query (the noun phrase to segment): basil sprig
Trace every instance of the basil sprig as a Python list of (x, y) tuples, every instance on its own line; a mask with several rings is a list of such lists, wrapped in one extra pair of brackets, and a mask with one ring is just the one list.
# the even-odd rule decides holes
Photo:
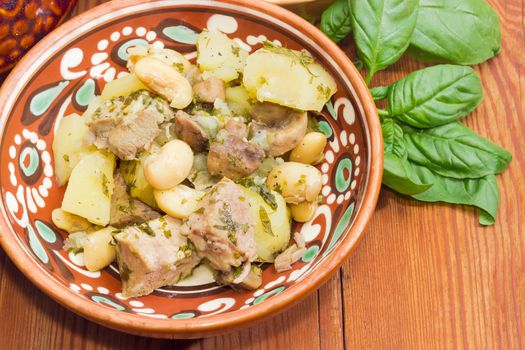
[(500, 52), (501, 44), (501, 35), (498, 17), (495, 11), (483, 0), (420, 0), (419, 11), (416, 27), (412, 36), (410, 51), (417, 57), (424, 60), (435, 62), (446, 62), (465, 65), (479, 64), (491, 58)]
[(321, 18), (320, 29), (336, 43), (340, 41), (350, 34), (352, 28), (351, 24), (350, 7), (349, 0), (337, 0), (327, 8), (323, 13)]
[(494, 225), (499, 203), (499, 191), (495, 175), (499, 174), (507, 168), (513, 157), (509, 152), (466, 127), (458, 121), (473, 111), (483, 100), (483, 91), (480, 79), (473, 69), (464, 65), (480, 63), (496, 55), (500, 51), (501, 37), (498, 18), (495, 11), (482, 0), (337, 0), (323, 15), (321, 29), (337, 42), (350, 33), (350, 22), (359, 57), (368, 71), (365, 80), (369, 84), (374, 74), (396, 62), (410, 45), (410, 51), (420, 58), (433, 61), (455, 63), (460, 65), (445, 64), (429, 67), (412, 73), (389, 86), (371, 88), (372, 97), (377, 101), (385, 100), (385, 109), (379, 109), (384, 142), (384, 161), (383, 184), (397, 192), (425, 202), (442, 202), (474, 206), (480, 208), (479, 223), (483, 225)]
[[(468, 67), (451, 65), (438, 65), (420, 70), (412, 73), (388, 87), (381, 97), (385, 96), (388, 100), (388, 115), (414, 127), (421, 128), (429, 128), (446, 124), (465, 116), (475, 109), (481, 102), (483, 98), (483, 92), (481, 82), (479, 78), (472, 68)], [(376, 96), (380, 91), (376, 87)]]
[(408, 48), (416, 24), (417, 18), (418, 0), (350, 0), (351, 17), (353, 33), (359, 56), (364, 63), (368, 71), (365, 80), (368, 84), (376, 72), (381, 70), (396, 62)]

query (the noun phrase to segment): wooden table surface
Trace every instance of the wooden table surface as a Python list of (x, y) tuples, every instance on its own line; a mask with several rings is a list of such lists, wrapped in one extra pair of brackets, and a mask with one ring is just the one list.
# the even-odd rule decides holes
[[(377, 210), (358, 249), (320, 290), (285, 313), (236, 333), (193, 341), (170, 341), (137, 337), (110, 330), (86, 320), (63, 308), (32, 285), (14, 266), (0, 248), (0, 349), (322, 349), (422, 349), (451, 348), (490, 349), (525, 349), (525, 210), (522, 206), (525, 199), (525, 29), (525, 0), (491, 0), (500, 15), (503, 33), (503, 48), (500, 56), (476, 68), (482, 79), (485, 90), (485, 99), (478, 111), (465, 120), (468, 125), (510, 150), (514, 156), (510, 169), (500, 177), (501, 205), (496, 225), (487, 229), (478, 226), (474, 209), (444, 205), (427, 205), (399, 196), (383, 188)], [(412, 59), (404, 58), (387, 72), (378, 75), (375, 84), (388, 83), (421, 66)], [(80, 13), (104, 0), (80, 0), (74, 13)]]

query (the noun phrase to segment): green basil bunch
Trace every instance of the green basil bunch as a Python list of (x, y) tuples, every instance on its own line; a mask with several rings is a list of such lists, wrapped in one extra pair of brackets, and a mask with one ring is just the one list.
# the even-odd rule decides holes
[(495, 175), (499, 174), (507, 168), (512, 158), (510, 153), (461, 124), (459, 120), (473, 111), (482, 102), (483, 94), (481, 81), (473, 69), (465, 65), (481, 63), (495, 56), (500, 50), (501, 36), (496, 12), (482, 0), (337, 0), (322, 16), (321, 29), (337, 43), (352, 32), (360, 57), (367, 70), (365, 81), (369, 84), (375, 73), (396, 62), (407, 50), (419, 58), (429, 61), (455, 63), (432, 66), (412, 73), (389, 86), (370, 88), (374, 100), (386, 100), (386, 109), (377, 109), (381, 120), (384, 143), (384, 167), (383, 184), (400, 193), (425, 202), (443, 202), (475, 206), (481, 209), (478, 222), (483, 225), (492, 225), (495, 221), (499, 200), (499, 193)]

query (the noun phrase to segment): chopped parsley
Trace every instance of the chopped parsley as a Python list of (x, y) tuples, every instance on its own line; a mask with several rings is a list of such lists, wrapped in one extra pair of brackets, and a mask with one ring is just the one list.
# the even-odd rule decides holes
[(240, 47), (232, 45), (231, 50), (232, 50), (232, 54), (237, 57), (239, 57), (240, 51)]
[(273, 232), (270, 219), (268, 214), (266, 210), (265, 210), (263, 206), (260, 206), (259, 211), (259, 215), (264, 231), (264, 232), (273, 237), (275, 237), (275, 235)]
[(330, 88), (327, 86), (321, 83), (317, 85), (318, 97), (320, 99), (327, 100), (330, 98), (331, 94), (332, 93)]
[(122, 263), (120, 270), (120, 274), (122, 282), (126, 283), (129, 279), (130, 275), (133, 271), (129, 269), (129, 267), (124, 263)]
[(253, 177), (246, 177), (236, 181), (236, 183), (242, 186), (250, 189), (258, 193), (269, 206), (274, 210), (278, 207), (276, 198), (267, 187), (263, 185), (259, 185), (255, 183)]
[(243, 226), (234, 221), (232, 216), (230, 203), (224, 202), (222, 206), (218, 211), (219, 215), (219, 219), (224, 225), (214, 225), (215, 228), (228, 232), (228, 238), (233, 244), (237, 244), (237, 234), (236, 236), (237, 230)]
[(110, 197), (109, 180), (107, 176), (103, 173), (102, 174), (102, 189), (103, 193), (106, 197)]
[(150, 226), (148, 222), (141, 224), (136, 227), (141, 230), (143, 232), (150, 236), (155, 237), (156, 235), (155, 233)]

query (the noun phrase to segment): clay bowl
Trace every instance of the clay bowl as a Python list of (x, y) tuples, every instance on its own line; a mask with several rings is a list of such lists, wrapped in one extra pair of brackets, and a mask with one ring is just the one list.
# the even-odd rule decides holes
[(69, 12), (77, 1), (75, 0), (62, 0), (54, 1), (32, 0), (9, 0), (0, 2), (0, 73), (7, 71), (37, 42), (58, 25)]
[[(0, 242), (17, 267), (36, 285), (51, 297), (75, 312), (95, 322), (130, 333), (159, 337), (186, 338), (207, 336), (237, 329), (281, 311), (313, 292), (339, 267), (356, 246), (374, 209), (380, 188), (382, 169), (382, 139), (373, 101), (359, 73), (339, 48), (305, 20), (276, 5), (245, 0), (194, 1), (172, 1), (119, 0), (99, 6), (64, 24), (35, 46), (14, 69), (0, 90), (1, 144), (0, 148), (1, 190)], [(51, 148), (55, 126), (62, 116), (73, 112), (82, 113), (93, 95), (100, 92), (104, 85), (125, 70), (127, 46), (147, 43), (174, 49), (195, 58), (195, 33), (207, 27), (218, 29), (239, 40), (247, 49), (254, 50), (265, 40), (273, 40), (291, 48), (308, 50), (336, 79), (339, 91), (318, 118), (320, 127), (328, 137), (325, 162), (318, 166), (322, 172), (324, 201), (311, 222), (293, 227), (304, 235), (308, 250), (289, 272), (276, 273), (272, 265), (265, 268), (262, 287), (258, 291), (237, 292), (215, 285), (207, 271), (196, 271), (192, 278), (172, 287), (163, 288), (144, 298), (122, 299), (117, 269), (112, 265), (100, 273), (90, 273), (78, 264), (80, 260), (62, 250), (65, 234), (51, 224), (51, 211), (60, 205), (64, 190), (55, 183)]]

